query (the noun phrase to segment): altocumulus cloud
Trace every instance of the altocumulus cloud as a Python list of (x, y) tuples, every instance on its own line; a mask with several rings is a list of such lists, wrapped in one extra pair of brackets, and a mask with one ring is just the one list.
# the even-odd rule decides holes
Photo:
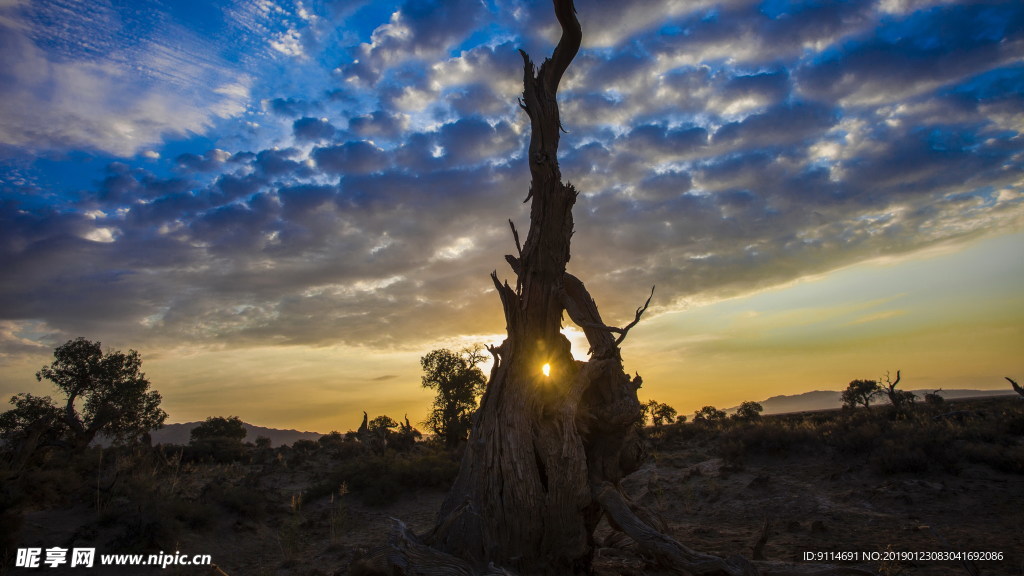
[[(548, 2), (507, 0), (412, 1), (383, 5), (283, 4), (279, 13), (225, 2), (206, 23), (171, 14), (169, 28), (156, 27), (162, 7), (145, 3), (133, 22), (108, 8), (76, 21), (62, 4), (4, 6), (0, 135), (6, 160), (0, 208), (0, 338), (11, 353), (31, 347), (28, 330), (51, 339), (113, 331), (125, 342), (180, 343), (417, 346), (449, 335), (499, 333), (502, 318), (487, 276), (513, 248), (506, 218), (526, 226), (526, 118), (516, 104), (523, 69), (517, 46), (540, 60), (558, 37)], [(909, 253), (941, 242), (1021, 228), (1024, 151), (1024, 8), (1019, 3), (871, 2), (626, 1), (613, 3), (578, 0), (586, 41), (562, 88), (562, 174), (580, 188), (572, 269), (589, 283), (610, 321), (627, 316), (653, 283), (661, 310), (756, 290), (882, 255)], [(75, 153), (107, 166), (95, 177), (42, 178), (31, 154), (44, 149), (50, 166), (70, 166)], [(167, 137), (189, 133), (202, 135), (184, 144)]]

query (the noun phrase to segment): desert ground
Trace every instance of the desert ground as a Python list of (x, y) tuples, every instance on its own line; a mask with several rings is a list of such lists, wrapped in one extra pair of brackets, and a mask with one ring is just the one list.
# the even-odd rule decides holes
[[(749, 423), (728, 422), (713, 426), (686, 423), (647, 428), (651, 454), (643, 467), (623, 482), (630, 496), (664, 520), (670, 534), (688, 547), (722, 556), (737, 554), (800, 563), (813, 554), (886, 575), (1024, 575), (1024, 400), (1007, 397), (949, 402), (939, 407), (916, 405), (911, 415), (898, 419), (883, 407), (765, 417)], [(457, 454), (423, 444), (399, 453), (386, 449), (373, 454), (352, 439), (261, 450), (251, 447), (233, 461), (191, 460), (187, 449), (92, 450), (72, 460), (58, 453), (4, 481), (4, 574), (212, 574), (212, 566), (152, 568), (14, 568), (17, 548), (95, 547), (98, 554), (155, 553), (208, 554), (221, 573), (233, 576), (339, 576), (349, 574), (352, 563), (383, 542), (398, 519), (419, 533), (430, 529), (457, 464)], [(597, 531), (594, 570), (600, 576), (668, 573), (649, 563), (630, 542), (603, 523)]]

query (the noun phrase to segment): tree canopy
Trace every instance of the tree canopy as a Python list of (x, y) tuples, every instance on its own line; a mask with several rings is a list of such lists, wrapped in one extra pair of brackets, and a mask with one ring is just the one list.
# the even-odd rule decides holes
[(48, 396), (37, 396), (27, 393), (21, 393), (11, 397), (10, 402), (15, 407), (0, 415), (0, 438), (13, 445), (21, 444), (33, 436), (36, 442), (56, 442), (64, 438), (66, 433), (66, 427), (63, 422), (61, 409), (54, 404), (52, 398)]
[(759, 419), (763, 410), (763, 406), (759, 403), (754, 401), (744, 401), (738, 408), (732, 417), (734, 420), (741, 421), (751, 421)]
[(457, 353), (447, 349), (434, 350), (421, 358), (421, 365), (424, 371), (422, 385), (437, 391), (431, 412), (425, 423), (428, 428), (440, 437), (450, 446), (455, 445), (467, 438), (472, 422), (472, 415), (477, 407), (477, 398), (483, 393), (487, 380), (479, 365), (485, 359), (479, 348), (469, 348)]
[(864, 380), (858, 379), (850, 382), (848, 386), (843, 392), (841, 397), (844, 407), (849, 408), (854, 408), (861, 405), (866, 408), (869, 407), (871, 400), (880, 393), (881, 389), (877, 381), (873, 380)]
[[(159, 406), (162, 399), (158, 392), (150, 389), (150, 383), (141, 369), (142, 359), (137, 351), (131, 349), (126, 353), (115, 350), (103, 354), (100, 343), (80, 337), (55, 348), (54, 360), (50, 365), (42, 367), (36, 376), (39, 381), (50, 380), (67, 398), (62, 410), (59, 426), (64, 427), (63, 434), (74, 446), (85, 447), (99, 434), (110, 437), (117, 443), (127, 443), (137, 440), (149, 431), (161, 427), (167, 415)], [(43, 408), (42, 399), (26, 395), (20, 403), (13, 401), (18, 409), (38, 411)], [(48, 413), (53, 414), (53, 410), (45, 409)]]
[(227, 441), (241, 443), (246, 436), (247, 432), (241, 419), (236, 416), (231, 416), (227, 417), (210, 417), (190, 431), (190, 435), (191, 443), (197, 443), (216, 440), (221, 441)]
[(700, 424), (717, 424), (725, 421), (726, 417), (726, 412), (710, 405), (702, 407), (700, 410), (695, 411), (693, 422)]

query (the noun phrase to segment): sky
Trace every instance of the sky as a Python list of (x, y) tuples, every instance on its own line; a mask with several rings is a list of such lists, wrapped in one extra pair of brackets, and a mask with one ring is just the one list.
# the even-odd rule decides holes
[[(550, 54), (559, 33), (550, 2), (527, 0), (213, 0), (0, 0), (0, 399), (21, 392), (55, 394), (33, 377), (59, 344), (81, 335), (116, 350), (136, 349), (172, 423), (234, 414), (253, 424), (324, 432), (357, 428), (363, 411), (424, 421), (432, 395), (420, 386), (419, 358), (431, 350), (501, 342), (505, 323), (489, 273), (513, 277), (502, 256), (515, 250), (507, 219), (526, 232), (528, 120), (516, 103), (522, 89), (521, 47), (538, 62)], [(780, 394), (843, 389), (850, 380), (901, 372), (905, 388), (1006, 388), (1005, 376), (1024, 377), (1024, 5), (1017, 1), (576, 0), (584, 45), (560, 85), (562, 175), (579, 189), (570, 270), (588, 284), (607, 322), (623, 326), (656, 285), (650, 310), (622, 345), (627, 370), (644, 376), (641, 398), (668, 402), (685, 415), (709, 403), (723, 408)], [(579, 329), (568, 325), (577, 358), (587, 354)]]

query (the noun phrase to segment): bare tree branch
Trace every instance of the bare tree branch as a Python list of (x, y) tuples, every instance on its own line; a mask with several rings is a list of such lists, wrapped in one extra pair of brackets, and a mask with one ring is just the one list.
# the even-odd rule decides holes
[(629, 330), (635, 326), (640, 320), (643, 314), (647, 309), (653, 297), (655, 286), (652, 286), (651, 292), (644, 305), (636, 310), (635, 317), (633, 321), (621, 330), (619, 338), (615, 342), (616, 346), (620, 345), (627, 335)]
[(522, 247), (519, 235), (517, 230), (511, 218), (508, 221), (513, 234), (514, 239), (519, 257), (522, 258)]
[(581, 44), (582, 36), (582, 30), (577, 18), (573, 0), (554, 0), (555, 13), (562, 30), (562, 36), (552, 55), (551, 63), (546, 80), (552, 94), (556, 92), (561, 79), (565, 71), (578, 52)]

